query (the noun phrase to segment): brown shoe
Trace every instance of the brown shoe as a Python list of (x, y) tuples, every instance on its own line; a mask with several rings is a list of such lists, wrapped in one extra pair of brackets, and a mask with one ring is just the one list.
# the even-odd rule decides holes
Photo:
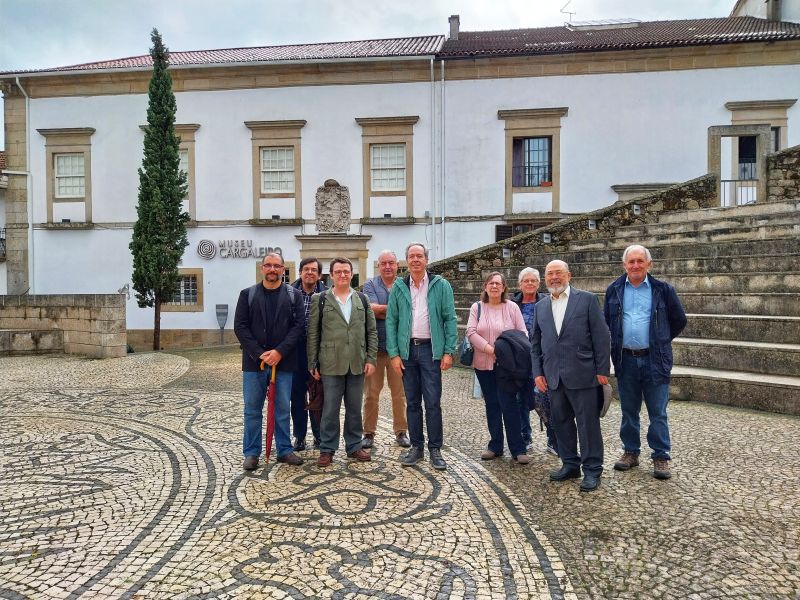
[(482, 451), (480, 456), (481, 460), (487, 461), (492, 460), (501, 456), (502, 456), (502, 453), (499, 454), (487, 449)]
[(248, 456), (244, 458), (243, 465), (243, 470), (253, 470), (258, 467), (259, 457), (257, 456)]
[(635, 453), (631, 452), (625, 451), (618, 461), (614, 465), (614, 469), (621, 471), (626, 471), (633, 467), (639, 466), (639, 455)]
[(333, 458), (333, 453), (321, 452), (318, 459), (317, 464), (320, 467), (327, 467), (331, 465)]
[(284, 463), (295, 466), (303, 465), (303, 459), (293, 452), (282, 456), (277, 457), (277, 462)]
[(670, 461), (667, 459), (653, 459), (653, 476), (657, 479), (661, 480), (665, 480), (671, 478), (671, 474)]
[(516, 462), (520, 464), (529, 464), (531, 459), (530, 458), (527, 454), (520, 454), (515, 457)]
[(373, 433), (364, 434), (362, 441), (362, 448), (368, 449), (373, 447), (375, 434)]
[(347, 454), (348, 458), (354, 459), (360, 462), (366, 462), (371, 460), (370, 454), (365, 450), (360, 448), (353, 452)]

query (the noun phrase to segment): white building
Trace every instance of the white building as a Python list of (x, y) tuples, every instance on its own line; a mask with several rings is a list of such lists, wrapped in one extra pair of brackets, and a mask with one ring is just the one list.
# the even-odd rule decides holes
[[(218, 341), (215, 304), (234, 304), (238, 290), (256, 281), (259, 249), (280, 247), (293, 279), (297, 262), (308, 255), (327, 261), (340, 253), (354, 259), (361, 281), (372, 275), (378, 252), (388, 247), (400, 253), (410, 241), (426, 241), (437, 260), (572, 213), (598, 208), (625, 197), (709, 172), (709, 127), (768, 124), (774, 149), (800, 144), (800, 24), (754, 16), (679, 21), (575, 23), (559, 27), (486, 32), (461, 32), (457, 17), (451, 18), (449, 36), (173, 53), (170, 64), (178, 106), (177, 122), (190, 184), (186, 207), (192, 218), (179, 303), (164, 308), (164, 344)], [(150, 71), (149, 56), (31, 72), (2, 73), (9, 178), (6, 204), (8, 293), (114, 293), (130, 281), (131, 259), (128, 247), (134, 221)], [(316, 190), (331, 178), (350, 190), (351, 216), (348, 234), (317, 235), (315, 208)], [(758, 137), (740, 132), (721, 149), (722, 179), (747, 180), (754, 176)], [(152, 326), (152, 309), (139, 309), (132, 297), (127, 306), (129, 336), (137, 344)], [(740, 0), (733, 13), (756, 9)]]

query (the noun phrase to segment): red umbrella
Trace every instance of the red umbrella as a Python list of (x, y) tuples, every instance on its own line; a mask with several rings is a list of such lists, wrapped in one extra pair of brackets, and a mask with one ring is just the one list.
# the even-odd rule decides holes
[[(265, 462), (266, 464), (269, 460), (272, 449), (273, 439), (275, 427), (275, 395), (276, 365), (271, 366), (271, 376), (266, 398), (268, 406), (267, 411), (266, 429), (265, 438)], [(265, 363), (262, 360), (261, 368), (263, 371)]]

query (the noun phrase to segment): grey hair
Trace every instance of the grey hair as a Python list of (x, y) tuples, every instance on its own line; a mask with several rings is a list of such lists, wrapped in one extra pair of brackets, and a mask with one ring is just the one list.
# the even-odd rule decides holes
[(408, 257), (408, 253), (410, 248), (414, 246), (419, 246), (423, 248), (424, 254), (427, 261), (429, 258), (429, 252), (427, 248), (423, 243), (419, 242), (412, 242), (406, 247), (405, 252), (406, 260)]
[(530, 267), (526, 267), (519, 272), (518, 279), (518, 283), (521, 283), (525, 276), (532, 274), (537, 280), (541, 280), (540, 274), (538, 270), (534, 268)]
[(561, 265), (563, 265), (563, 269), (567, 272), (569, 273), (570, 271), (569, 266), (565, 261), (558, 259), (556, 259), (551, 261), (547, 264), (546, 269), (551, 264), (557, 263)]
[(640, 250), (644, 252), (646, 260), (649, 262), (652, 261), (651, 253), (647, 248), (643, 246), (638, 244), (634, 244), (627, 247), (624, 251), (622, 257), (622, 262), (625, 263), (627, 258), (628, 253), (633, 250)]
[(389, 249), (386, 249), (381, 251), (378, 255), (378, 260), (382, 256), (386, 254), (388, 254), (392, 255), (395, 261), (397, 262), (397, 256), (395, 252)]

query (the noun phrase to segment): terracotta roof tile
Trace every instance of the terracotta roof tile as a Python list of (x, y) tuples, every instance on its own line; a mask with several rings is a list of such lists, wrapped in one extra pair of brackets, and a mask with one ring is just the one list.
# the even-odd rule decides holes
[[(340, 59), (398, 58), (435, 55), (444, 41), (444, 35), (341, 42), (206, 50), (170, 52), (170, 65), (174, 67), (179, 66), (197, 66), (284, 61), (306, 61)], [(95, 70), (149, 68), (153, 65), (150, 55), (132, 57), (51, 68), (12, 72), (21, 73), (91, 71)]]
[(484, 56), (501, 56), (574, 53), (579, 52), (664, 47), (672, 47), (800, 39), (800, 24), (788, 22), (772, 22), (752, 17), (721, 18), (642, 22), (632, 27), (617, 27), (590, 30), (579, 28), (570, 29), (565, 26), (514, 30), (459, 32), (459, 40), (447, 40), (438, 55), (443, 58), (468, 58)]

